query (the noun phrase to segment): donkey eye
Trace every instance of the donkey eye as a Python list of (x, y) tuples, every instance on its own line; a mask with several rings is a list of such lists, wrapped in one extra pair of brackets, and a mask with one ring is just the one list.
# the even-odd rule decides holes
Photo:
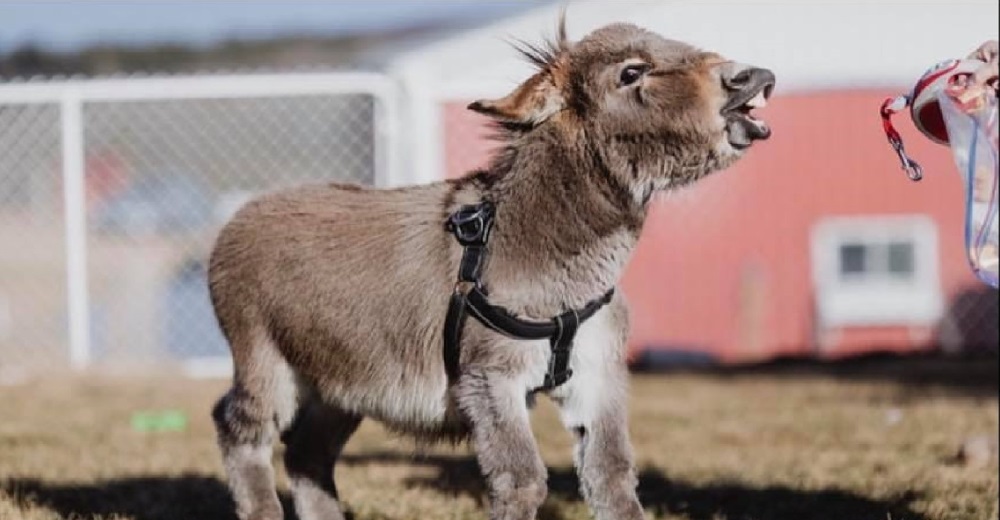
[(649, 65), (645, 64), (632, 64), (627, 66), (621, 71), (620, 78), (620, 86), (627, 86), (632, 84), (639, 80), (649, 69)]

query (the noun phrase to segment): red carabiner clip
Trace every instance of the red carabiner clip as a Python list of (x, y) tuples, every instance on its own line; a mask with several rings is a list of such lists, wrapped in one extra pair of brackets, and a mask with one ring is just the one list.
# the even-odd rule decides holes
[(891, 117), (895, 114), (907, 108), (910, 104), (910, 100), (908, 96), (899, 96), (897, 97), (887, 98), (882, 105), (880, 111), (884, 131), (889, 142), (899, 158), (903, 169), (911, 180), (918, 181), (922, 179), (923, 175), (922, 167), (914, 160), (906, 154), (901, 136), (892, 124)]

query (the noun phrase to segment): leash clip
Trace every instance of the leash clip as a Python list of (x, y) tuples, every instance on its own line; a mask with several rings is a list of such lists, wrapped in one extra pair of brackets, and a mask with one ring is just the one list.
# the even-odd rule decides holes
[(921, 165), (906, 154), (903, 144), (901, 140), (889, 140), (901, 162), (902, 168), (905, 172), (911, 181), (920, 181), (923, 177), (923, 171)]
[(910, 105), (911, 101), (908, 96), (899, 96), (892, 98), (887, 98), (883, 103), (880, 110), (884, 131), (889, 142), (901, 162), (902, 168), (910, 180), (915, 181), (920, 181), (923, 177), (923, 171), (921, 166), (906, 153), (901, 136), (892, 124), (891, 117), (898, 112), (904, 110)]

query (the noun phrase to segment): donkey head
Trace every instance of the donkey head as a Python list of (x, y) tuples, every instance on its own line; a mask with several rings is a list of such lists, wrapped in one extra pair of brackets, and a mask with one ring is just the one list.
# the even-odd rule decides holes
[(755, 141), (771, 136), (767, 124), (751, 115), (752, 109), (764, 107), (776, 81), (771, 71), (729, 61), (715, 53), (704, 51), (681, 42), (670, 40), (631, 24), (614, 24), (596, 30), (578, 42), (567, 41), (563, 22), (556, 40), (543, 47), (524, 44), (521, 50), (540, 70), (503, 99), (474, 101), (468, 108), (487, 115), (507, 129), (515, 142), (544, 134), (549, 141), (554, 134), (576, 163), (595, 164), (613, 176), (616, 182), (647, 201), (653, 191), (686, 184), (735, 162)]

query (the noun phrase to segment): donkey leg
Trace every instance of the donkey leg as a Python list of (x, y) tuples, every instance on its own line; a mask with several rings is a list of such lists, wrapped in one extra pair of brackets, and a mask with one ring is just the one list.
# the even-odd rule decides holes
[(524, 388), (508, 376), (489, 373), (464, 374), (458, 384), (456, 397), (461, 408), (471, 425), (473, 441), (479, 465), (486, 479), (490, 497), (490, 520), (532, 520), (547, 496), (546, 468), (539, 454), (530, 426)]
[(212, 412), (230, 488), (236, 507), (237, 516), (242, 520), (283, 520), (282, 508), (277, 496), (271, 459), (273, 444), (280, 424), (294, 413), (295, 387), (292, 373), (268, 340), (261, 340), (258, 350), (250, 351), (253, 363), (238, 363), (233, 387), (218, 401)]
[(582, 424), (574, 422), (567, 424), (573, 432), (577, 441), (574, 458), (581, 485), (581, 491), (592, 511), (596, 520), (643, 520), (643, 510), (635, 492), (638, 482), (635, 472), (632, 450), (627, 431), (624, 403), (618, 406), (609, 405), (598, 413), (594, 420)]
[(553, 392), (552, 396), (560, 407), (561, 417), (566, 427), (574, 433), (577, 442), (574, 457), (582, 492), (596, 520), (643, 520), (643, 512), (636, 493), (638, 481), (635, 473), (633, 453), (627, 426), (627, 371), (623, 355), (627, 329), (623, 307), (618, 307), (614, 312), (602, 313), (605, 320), (594, 319), (587, 329), (581, 329), (573, 360), (574, 376), (565, 386)]
[(304, 403), (291, 427), (282, 437), (286, 445), (285, 464), (289, 477), (296, 513), (301, 520), (344, 520), (345, 516), (338, 503), (338, 494), (333, 477), (334, 465), (344, 445), (360, 424), (362, 417), (338, 410), (322, 403), (317, 396)]

